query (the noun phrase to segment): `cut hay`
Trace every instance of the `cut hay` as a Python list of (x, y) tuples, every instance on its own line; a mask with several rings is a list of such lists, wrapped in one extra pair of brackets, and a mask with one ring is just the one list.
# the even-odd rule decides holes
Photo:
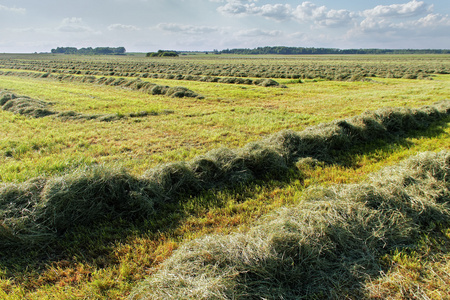
[(137, 286), (130, 295), (130, 299), (290, 299), (317, 298), (345, 298), (345, 291), (351, 289), (353, 295), (364, 296), (363, 281), (372, 276), (377, 276), (382, 269), (379, 258), (393, 249), (407, 247), (418, 238), (417, 229), (436, 221), (450, 225), (450, 183), (449, 179), (450, 163), (450, 152), (443, 151), (439, 153), (422, 153), (394, 167), (387, 168), (373, 176), (371, 180), (360, 185), (342, 186), (330, 189), (311, 190), (298, 207), (284, 208), (262, 220), (260, 224), (245, 234), (240, 233), (227, 236), (209, 235), (189, 242), (180, 248), (165, 262), (160, 270)]
[(11, 112), (17, 114), (19, 114), (36, 118), (39, 118), (55, 114), (55, 112), (49, 109), (50, 105), (49, 103), (24, 96), (17, 96), (11, 93), (0, 91), (0, 104), (3, 110)]
[[(5, 184), (0, 189), (0, 213), (4, 215), (0, 230), (0, 246), (10, 247), (12, 241), (28, 241), (32, 243), (50, 238), (77, 225), (87, 225), (104, 220), (109, 217), (142, 218), (154, 216), (155, 210), (161, 204), (178, 201), (181, 196), (193, 195), (212, 188), (232, 187), (245, 184), (255, 179), (274, 178), (281, 178), (296, 161), (302, 158), (305, 165), (317, 164), (323, 161), (332, 161), (334, 155), (344, 152), (354, 146), (371, 140), (399, 136), (411, 129), (426, 129), (432, 122), (448, 116), (450, 109), (450, 100), (439, 102), (436, 106), (427, 106), (421, 109), (383, 109), (372, 112), (368, 112), (354, 118), (311, 127), (301, 132), (283, 131), (257, 143), (251, 143), (240, 149), (235, 150), (224, 148), (213, 150), (188, 162), (177, 162), (155, 167), (137, 179), (123, 170), (109, 169), (102, 167), (78, 171), (61, 177), (46, 179), (42, 189), (32, 189), (28, 187), (32, 181), (20, 184)], [(391, 209), (384, 195), (379, 195), (381, 189), (362, 185), (354, 189), (348, 188), (349, 197), (366, 199), (367, 194), (373, 196), (368, 205), (373, 209), (388, 205), (386, 209)], [(413, 218), (422, 228), (427, 226), (426, 220), (438, 221), (443, 219), (433, 211), (443, 209), (441, 204), (425, 209), (426, 201), (416, 198), (415, 208), (401, 207), (394, 208), (409, 214), (411, 209), (423, 208), (422, 213)], [(395, 197), (409, 198), (403, 193), (409, 193), (408, 189), (391, 187), (389, 182), (380, 184), (397, 193)], [(20, 99), (11, 93), (3, 93), (1, 98), (5, 106), (10, 100)], [(446, 200), (449, 193), (444, 188), (432, 192)], [(77, 118), (81, 116), (74, 112), (67, 112), (58, 116), (62, 118)], [(403, 179), (403, 186), (415, 181), (409, 178)], [(104, 116), (105, 120), (114, 120), (119, 115)], [(428, 190), (421, 196), (428, 197)], [(412, 185), (412, 189), (417, 189), (417, 185)], [(434, 169), (432, 174), (439, 174)], [(425, 221), (419, 219), (425, 216)], [(384, 199), (380, 203), (377, 199)]]
[[(50, 116), (52, 115), (57, 118), (64, 121), (75, 120), (96, 120), (102, 122), (111, 122), (129, 118), (137, 118), (151, 116), (156, 116), (161, 113), (154, 111), (147, 112), (149, 111), (134, 112), (126, 114), (84, 114), (72, 111), (57, 112), (48, 109), (51, 105), (50, 103), (43, 101), (30, 98), (26, 96), (20, 96), (4, 91), (0, 91), (0, 105), (3, 110), (18, 114), (24, 115), (29, 117), (40, 118)], [(163, 110), (161, 114), (166, 114), (173, 113), (173, 111)]]
[(8, 248), (13, 241), (25, 244), (32, 244), (42, 241), (47, 241), (76, 226), (86, 226), (110, 218), (122, 218), (127, 219), (146, 218), (154, 213), (154, 200), (149, 196), (146, 185), (121, 169), (98, 166), (74, 172), (74, 173), (50, 179), (37, 179), (19, 184), (4, 184), (0, 189), (0, 211), (2, 222), (2, 229), (0, 233), (0, 248)]
[(285, 158), (287, 165), (295, 163), (299, 158), (310, 157), (326, 161), (332, 162), (335, 154), (345, 151), (356, 145), (365, 143), (379, 139), (395, 138), (404, 135), (407, 131), (415, 130), (426, 129), (431, 123), (449, 116), (450, 110), (450, 100), (437, 102), (435, 106), (425, 106), (421, 108), (414, 109), (404, 108), (384, 108), (374, 111), (369, 111), (349, 119), (336, 121), (330, 123), (320, 124), (306, 129), (300, 132), (296, 132), (288, 130), (280, 132), (269, 137), (262, 142), (272, 147)]
[(203, 99), (204, 97), (184, 87), (173, 87), (156, 85), (156, 84), (144, 81), (138, 78), (129, 80), (121, 77), (120, 78), (110, 77), (98, 77), (90, 75), (80, 76), (45, 73), (45, 77), (40, 73), (14, 72), (0, 72), (0, 75), (30, 77), (52, 79), (71, 82), (80, 82), (88, 84), (96, 84), (127, 88), (129, 89), (142, 91), (152, 95), (163, 95), (180, 98), (187, 97)]

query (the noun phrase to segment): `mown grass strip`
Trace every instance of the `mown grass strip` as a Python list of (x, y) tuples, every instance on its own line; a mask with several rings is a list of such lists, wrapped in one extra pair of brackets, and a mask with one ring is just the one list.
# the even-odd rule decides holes
[[(0, 90), (0, 105), (3, 110), (22, 115), (30, 117), (39, 118), (45, 117), (53, 115), (53, 116), (62, 120), (96, 120), (106, 122), (111, 122), (126, 118), (130, 118), (152, 116), (158, 115), (159, 113), (155, 111), (144, 111), (126, 114), (98, 114), (92, 115), (79, 113), (72, 111), (57, 112), (50, 109), (51, 104), (47, 102), (31, 98), (27, 96), (18, 96), (7, 91)], [(168, 114), (172, 111), (166, 110), (162, 114)]]
[(36, 178), (20, 184), (3, 184), (0, 188), (0, 216), (3, 221), (0, 228), (0, 247), (8, 249), (22, 243), (31, 245), (52, 239), (78, 225), (90, 225), (108, 218), (122, 218), (130, 220), (155, 218), (160, 207), (167, 203), (176, 202), (179, 197), (185, 195), (193, 195), (212, 188), (220, 188), (247, 183), (258, 178), (278, 178), (283, 176), (296, 160), (302, 157), (331, 161), (334, 155), (344, 152), (359, 144), (375, 139), (383, 139), (397, 137), (409, 130), (425, 128), (435, 121), (447, 117), (450, 112), (450, 101), (443, 101), (433, 106), (427, 106), (420, 109), (383, 109), (346, 120), (315, 126), (300, 132), (284, 131), (258, 143), (252, 143), (243, 148), (235, 150), (223, 148), (211, 151), (188, 162), (177, 162), (159, 166), (149, 170), (140, 177), (131, 176), (125, 169), (97, 166), (80, 170), (70, 174), (53, 178)]
[(202, 96), (184, 87), (177, 86), (175, 87), (171, 87), (163, 85), (159, 85), (138, 79), (128, 80), (124, 78), (106, 77), (87, 76), (65, 75), (57, 75), (49, 73), (31, 72), (16, 72), (8, 71), (6, 72), (0, 71), (0, 75), (5, 76), (15, 76), (50, 79), (71, 82), (78, 82), (90, 84), (95, 84), (127, 88), (140, 91), (152, 95), (164, 95), (175, 98), (182, 98), (186, 97), (202, 99)]

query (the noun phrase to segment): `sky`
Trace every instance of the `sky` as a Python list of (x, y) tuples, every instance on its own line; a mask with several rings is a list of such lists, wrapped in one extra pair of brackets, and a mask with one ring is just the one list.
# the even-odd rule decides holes
[(239, 48), (253, 48), (267, 46), (318, 47), (348, 49), (360, 48), (419, 49), (450, 49), (450, 0), (341, 0), (313, 0), (307, 1), (255, 0), (32, 0), (0, 0), (0, 53), (19, 53), (48, 52), (57, 47), (125, 47), (128, 52), (149, 52), (161, 49), (170, 50), (206, 51)]

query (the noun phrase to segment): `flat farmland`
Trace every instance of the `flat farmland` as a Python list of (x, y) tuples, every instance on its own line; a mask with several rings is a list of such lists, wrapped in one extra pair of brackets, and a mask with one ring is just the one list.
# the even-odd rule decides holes
[[(7, 299), (76, 299), (163, 299), (170, 294), (177, 298), (205, 299), (326, 297), (361, 299), (420, 297), (443, 299), (448, 295), (450, 224), (448, 201), (448, 152), (450, 148), (449, 109), (450, 85), (450, 55), (257, 56), (221, 55), (185, 55), (175, 58), (148, 58), (140, 56), (94, 56), (1, 54), (0, 59), (1, 123), (0, 140), (0, 202), (1, 222), (0, 297)], [(421, 209), (414, 204), (365, 205), (373, 200), (359, 200), (362, 196), (346, 196), (348, 183), (363, 188), (389, 185), (372, 174), (384, 170), (405, 194), (402, 199), (420, 199)], [(427, 169), (426, 174), (433, 174), (435, 183), (409, 189), (395, 174), (419, 172), (412, 165), (436, 165), (440, 158), (442, 169)], [(341, 228), (339, 224), (348, 224), (348, 232), (361, 232), (368, 244), (361, 249), (358, 238), (350, 234), (338, 235), (323, 228)], [(273, 231), (271, 242), (262, 246), (261, 227)], [(380, 219), (383, 213), (392, 217), (379, 223), (357, 223), (362, 219)], [(315, 236), (327, 254), (323, 258), (311, 241)], [(341, 239), (352, 243), (337, 259)], [(425, 151), (432, 151), (438, 157), (409, 158)], [(302, 288), (281, 278), (306, 280)], [(307, 227), (302, 222), (310, 217), (305, 211), (318, 216)], [(248, 259), (225, 253), (227, 247), (237, 253), (248, 255)], [(386, 203), (394, 203), (395, 195), (381, 194)], [(326, 192), (312, 192), (313, 187), (333, 190), (334, 196)], [(294, 223), (292, 232), (291, 236), (280, 229)], [(307, 206), (319, 199), (329, 199), (317, 207)], [(420, 174), (407, 182), (419, 182), (425, 177)], [(269, 249), (281, 255), (272, 257), (262, 249)], [(431, 195), (435, 202), (425, 202), (425, 195)], [(393, 211), (404, 211), (405, 221)], [(299, 255), (305, 249), (311, 251), (307, 257)], [(337, 219), (323, 227), (328, 217)], [(274, 220), (286, 220), (279, 228)], [(363, 212), (353, 219), (352, 211)], [(307, 259), (317, 256), (316, 265)], [(388, 226), (403, 234), (387, 231)], [(330, 211), (338, 212), (331, 217), (325, 214)], [(280, 235), (289, 237), (281, 242)]]

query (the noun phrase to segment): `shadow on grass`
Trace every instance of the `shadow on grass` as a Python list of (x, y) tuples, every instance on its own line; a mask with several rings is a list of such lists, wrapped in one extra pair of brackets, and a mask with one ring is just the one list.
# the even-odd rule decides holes
[[(156, 239), (162, 235), (176, 237), (179, 225), (194, 214), (200, 215), (204, 212), (212, 209), (223, 208), (227, 203), (226, 199), (233, 198), (243, 202), (256, 196), (262, 188), (268, 190), (287, 187), (294, 181), (306, 179), (303, 170), (293, 167), (284, 177), (275, 179), (268, 177), (243, 185), (227, 188), (204, 191), (194, 197), (188, 196), (180, 196), (172, 203), (160, 205), (155, 216), (146, 220), (126, 220), (110, 218), (95, 225), (75, 227), (48, 243), (28, 247), (18, 248), (14, 251), (0, 252), (0, 267), (3, 271), (4, 277), (13, 277), (27, 282), (29, 277), (39, 276), (39, 272), (51, 265), (63, 260), (75, 263), (81, 262), (100, 269), (120, 263), (115, 253), (117, 245), (127, 243), (133, 237), (143, 237)], [(399, 148), (407, 148), (413, 146), (412, 138), (438, 138), (444, 134), (448, 135), (445, 130), (448, 126), (449, 118), (436, 122), (426, 130), (417, 130), (402, 136), (392, 137), (353, 147), (347, 151), (335, 152), (333, 161), (321, 162), (327, 164), (337, 164), (345, 167), (356, 168), (355, 158), (362, 155), (373, 157), (381, 155), (387, 157)], [(379, 267), (375, 267), (372, 273), (376, 274), (380, 271)], [(216, 197), (217, 192), (224, 193), (225, 197)], [(159, 263), (155, 260), (148, 265)], [(333, 285), (332, 277), (329, 285)], [(190, 206), (185, 205), (189, 202)]]
[(348, 168), (356, 168), (360, 167), (358, 160), (354, 159), (363, 155), (369, 159), (380, 160), (393, 154), (400, 148), (407, 149), (412, 147), (416, 144), (411, 139), (423, 138), (426, 139), (434, 139), (450, 135), (446, 130), (450, 124), (450, 119), (448, 117), (442, 120), (434, 122), (430, 127), (424, 130), (413, 130), (410, 132), (405, 133), (398, 136), (393, 136), (383, 139), (378, 139), (372, 142), (358, 145), (346, 151), (334, 153), (332, 161), (324, 161), (325, 164), (336, 164)]

